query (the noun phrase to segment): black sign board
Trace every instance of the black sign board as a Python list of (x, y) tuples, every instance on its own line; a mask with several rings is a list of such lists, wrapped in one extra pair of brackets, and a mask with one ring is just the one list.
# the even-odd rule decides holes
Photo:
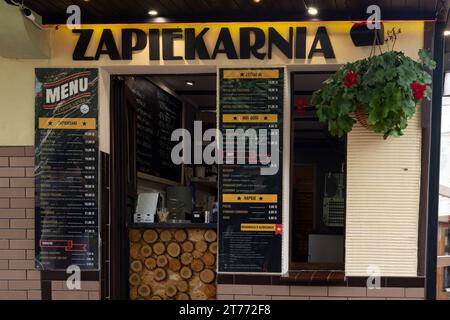
[(171, 159), (172, 148), (178, 143), (171, 141), (171, 136), (173, 131), (182, 127), (182, 102), (144, 77), (127, 77), (126, 84), (129, 94), (127, 98), (127, 102), (135, 106), (136, 114), (136, 161), (137, 171), (154, 176), (181, 183), (182, 166), (174, 164)]
[[(219, 77), (220, 85), (220, 129), (224, 136), (224, 164), (219, 166), (219, 272), (281, 273), (282, 201), (282, 153), (284, 74), (284, 68), (250, 68), (248, 69), (221, 69)], [(251, 139), (245, 138), (245, 145), (240, 147), (236, 139), (234, 150), (242, 150), (230, 153), (226, 142), (232, 133), (234, 137), (239, 130), (249, 133), (253, 129), (258, 135), (255, 144), (250, 143)], [(237, 162), (244, 156), (244, 164)], [(234, 158), (234, 164), (230, 163), (230, 158)], [(264, 130), (267, 134), (263, 135)], [(265, 168), (266, 172), (261, 171)]]
[(36, 69), (36, 85), (35, 102), (36, 106), (35, 127), (35, 165), (36, 187), (35, 209), (36, 215), (35, 260), (37, 270), (64, 270), (73, 265), (77, 266), (82, 270), (99, 270), (99, 228), (98, 203), (98, 69), (55, 69)]

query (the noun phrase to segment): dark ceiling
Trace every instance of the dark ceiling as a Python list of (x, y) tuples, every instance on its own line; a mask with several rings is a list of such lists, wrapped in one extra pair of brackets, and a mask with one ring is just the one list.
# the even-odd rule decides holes
[[(449, 4), (449, 0), (305, 0), (260, 0), (259, 4), (251, 0), (98, 0), (23, 0), (26, 6), (43, 16), (44, 23), (51, 24), (65, 23), (67, 7), (72, 4), (79, 5), (82, 9), (82, 23), (108, 23), (151, 22), (148, 11), (152, 9), (159, 11), (159, 22), (163, 17), (167, 21), (177, 21), (181, 22), (190, 21), (196, 22), (213, 21), (247, 21), (304, 20), (312, 18), (307, 15), (305, 3), (309, 6), (313, 6), (320, 10), (316, 18), (323, 20), (355, 20), (367, 18), (366, 10), (367, 6), (374, 4), (381, 6), (382, 19), (409, 19), (434, 20), (437, 16), (441, 19), (446, 19)], [(18, 0), (4, 0), (11, 1), (21, 2)]]

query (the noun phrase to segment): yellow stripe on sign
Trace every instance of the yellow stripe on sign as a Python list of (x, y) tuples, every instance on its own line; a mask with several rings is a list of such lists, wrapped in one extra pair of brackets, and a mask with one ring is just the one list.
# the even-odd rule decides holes
[(265, 231), (274, 232), (276, 228), (276, 225), (274, 224), (241, 224), (241, 231)]
[(226, 79), (271, 79), (275, 78), (278, 79), (279, 77), (279, 70), (254, 69), (249, 69), (245, 70), (224, 70), (223, 78)]
[(226, 203), (277, 203), (278, 201), (278, 195), (276, 194), (223, 194), (223, 202)]
[(64, 129), (68, 130), (73, 129), (81, 129), (89, 130), (96, 129), (96, 118), (39, 118), (39, 129)]
[(223, 117), (223, 123), (277, 123), (278, 121), (278, 115), (276, 114), (224, 114)]

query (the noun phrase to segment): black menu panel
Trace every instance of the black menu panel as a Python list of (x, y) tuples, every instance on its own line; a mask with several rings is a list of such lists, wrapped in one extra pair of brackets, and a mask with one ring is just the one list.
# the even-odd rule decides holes
[(36, 84), (35, 103), (36, 107), (35, 128), (35, 182), (36, 190), (35, 207), (36, 217), (35, 258), (36, 268), (40, 270), (63, 270), (72, 265), (76, 265), (82, 270), (99, 270), (98, 169), (98, 69), (36, 69)]
[[(220, 98), (220, 129), (224, 136), (224, 164), (219, 166), (219, 200), (220, 204), (219, 221), (219, 272), (281, 273), (282, 223), (282, 148), (283, 118), (284, 68), (248, 68), (246, 69), (221, 69), (219, 74)], [(230, 135), (236, 136), (239, 131), (246, 132), (253, 130), (259, 135), (255, 138), (245, 138), (246, 143), (241, 145), (235, 140), (235, 151), (230, 152), (225, 141), (231, 141)], [(230, 158), (235, 162), (230, 164)], [(267, 132), (265, 136), (260, 133)]]
[(144, 77), (127, 77), (126, 84), (128, 91), (127, 98), (127, 102), (135, 106), (137, 115), (136, 124), (136, 161), (137, 171), (154, 176), (177, 182), (181, 182), (182, 166), (174, 164), (171, 159), (171, 153), (173, 148), (178, 142), (171, 142), (171, 136), (173, 131), (182, 127), (182, 102)]

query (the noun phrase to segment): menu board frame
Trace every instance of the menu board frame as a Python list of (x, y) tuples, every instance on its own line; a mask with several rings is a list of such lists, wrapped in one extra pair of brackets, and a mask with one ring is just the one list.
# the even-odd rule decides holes
[(36, 87), (35, 99), (35, 266), (38, 271), (62, 271), (71, 266), (79, 267), (83, 271), (100, 271), (99, 161), (98, 100), (98, 68), (35, 68)]
[[(256, 176), (248, 173), (248, 166), (241, 165), (233, 169), (232, 174), (227, 174), (226, 179), (234, 181), (225, 187), (235, 186), (239, 193), (234, 194), (228, 190), (224, 194), (223, 169), (226, 163), (219, 166), (219, 208), (218, 231), (219, 236), (218, 253), (218, 272), (234, 274), (281, 274), (283, 269), (283, 224), (284, 220), (283, 213), (284, 208), (283, 183), (284, 116), (286, 99), (286, 68), (282, 66), (272, 66), (270, 67), (232, 67), (218, 68), (218, 123), (226, 141), (226, 134), (224, 128), (224, 123), (228, 122), (226, 128), (233, 128), (229, 124), (230, 120), (236, 123), (236, 128), (251, 128), (256, 130), (263, 128), (278, 128), (279, 168), (278, 172), (264, 183), (264, 175), (253, 180)], [(242, 79), (252, 79), (251, 75), (247, 78), (247, 74), (262, 72), (258, 81), (245, 83), (240, 86), (237, 79), (226, 84), (230, 100), (224, 100), (223, 80), (225, 71), (239, 79), (239, 72), (246, 71), (241, 73)], [(275, 82), (267, 80), (266, 101), (261, 96), (264, 85), (264, 79), (271, 79), (275, 69), (279, 72)], [(251, 188), (251, 183), (259, 184), (259, 188), (266, 186), (266, 194), (260, 194)], [(255, 205), (267, 215), (254, 212)], [(272, 103), (273, 91), (277, 92), (276, 103)], [(230, 84), (239, 86), (235, 93), (230, 88)], [(253, 97), (246, 100), (245, 95), (246, 90)], [(255, 213), (253, 221), (241, 212), (246, 212), (249, 217)], [(239, 176), (244, 177), (242, 186), (239, 185)], [(227, 206), (226, 211), (227, 215), (224, 217), (224, 202)], [(230, 103), (236, 107), (227, 106), (225, 102)], [(251, 190), (245, 192), (245, 185)], [(229, 109), (224, 111), (224, 105)], [(277, 83), (275, 86), (269, 83)], [(239, 96), (243, 97), (241, 102)]]

